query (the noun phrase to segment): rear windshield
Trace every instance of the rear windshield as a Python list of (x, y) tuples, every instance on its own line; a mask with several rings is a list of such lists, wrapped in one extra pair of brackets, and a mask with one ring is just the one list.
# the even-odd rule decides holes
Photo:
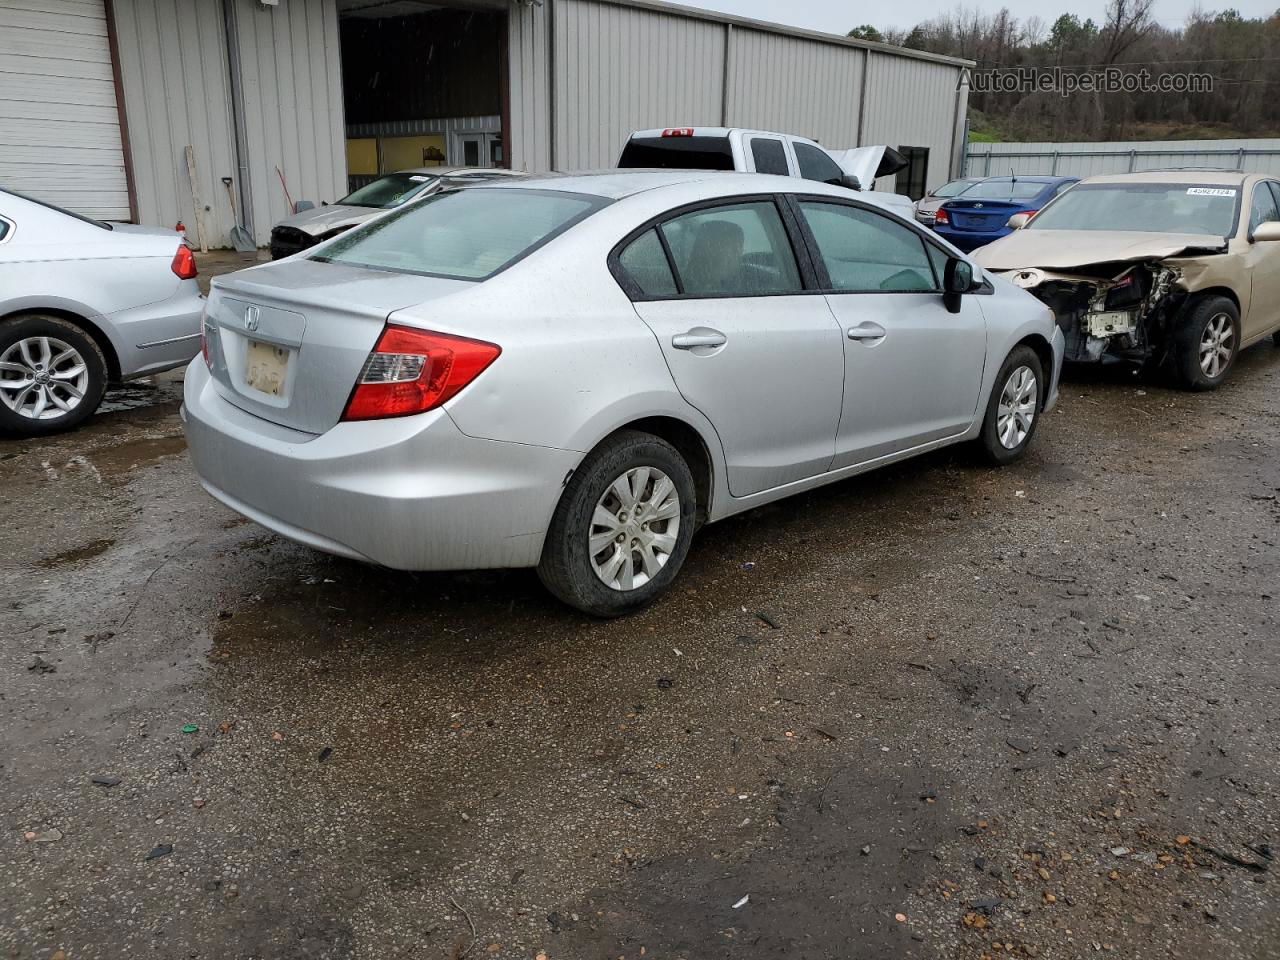
[(377, 208), (389, 208), (397, 206), (431, 186), (438, 178), (432, 175), (416, 173), (396, 173), (381, 178), (363, 186), (336, 202), (343, 205)]
[(632, 138), (625, 146), (618, 164), (619, 168), (659, 168), (682, 169), (734, 170), (732, 151), (729, 140), (726, 136), (691, 136), (687, 137), (660, 137)]
[(51, 203), (14, 190), (6, 189), (0, 193), (7, 193), (11, 195), (91, 225), (107, 230), (113, 229), (109, 223), (84, 216)]
[(992, 178), (978, 183), (963, 192), (962, 196), (966, 200), (1029, 200), (1036, 197), (1050, 185), (1043, 182), (1004, 178)]
[(1027, 229), (1126, 231), (1161, 233), (1204, 234), (1227, 237), (1235, 233), (1238, 187), (1229, 185), (1149, 183), (1101, 183), (1077, 185), (1048, 206), (1027, 225)]
[(341, 235), (321, 248), (309, 259), (392, 271), (467, 280), (482, 280), (494, 275), (610, 201), (596, 196), (546, 190), (498, 189), (475, 186), (441, 193), (388, 214)]

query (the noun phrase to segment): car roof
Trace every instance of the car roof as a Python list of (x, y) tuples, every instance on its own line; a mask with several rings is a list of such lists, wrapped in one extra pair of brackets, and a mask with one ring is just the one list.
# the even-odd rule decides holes
[(1113, 174), (1088, 177), (1080, 182), (1084, 184), (1105, 183), (1174, 183), (1197, 184), (1226, 184), (1241, 185), (1251, 174), (1237, 171), (1185, 170), (1157, 170), (1138, 173)]
[(1064, 176), (1030, 175), (1024, 176), (992, 175), (986, 177), (980, 178), (983, 182), (988, 181), (1011, 181), (1049, 184), (1079, 179), (1074, 177)]
[(391, 172), (380, 176), (388, 176), (398, 174), (426, 175), (441, 177), (454, 177), (480, 174), (498, 176), (520, 175), (518, 171), (509, 170), (505, 168), (485, 167), (450, 166), (435, 166), (431, 167), (408, 168)]
[(640, 138), (662, 138), (665, 131), (670, 130), (688, 130), (693, 132), (689, 135), (703, 137), (726, 137), (733, 133), (787, 137), (804, 141), (817, 142), (797, 134), (746, 128), (671, 125), (666, 127), (637, 130), (632, 133), (629, 139)]
[[(852, 194), (874, 204), (885, 206), (884, 197), (893, 195), (869, 191), (852, 191), (845, 187), (797, 177), (734, 171), (627, 168), (598, 171), (537, 174), (502, 180), (489, 181), (467, 189), (507, 189), (522, 190), (539, 189), (578, 193), (615, 200), (651, 191), (698, 183), (710, 188), (722, 187), (721, 196), (732, 196), (753, 193), (792, 193), (825, 194), (847, 198)], [(712, 190), (710, 196), (718, 195)]]

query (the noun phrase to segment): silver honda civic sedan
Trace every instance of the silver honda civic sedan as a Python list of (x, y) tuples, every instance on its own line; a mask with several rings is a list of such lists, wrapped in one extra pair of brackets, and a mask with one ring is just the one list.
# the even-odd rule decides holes
[(971, 441), (998, 465), (1020, 458), (1056, 397), (1064, 341), (1048, 309), (1033, 296), (982, 271), (929, 232), (838, 187), (782, 177), (720, 172), (622, 171), (601, 174), (541, 177), (441, 192), (294, 257), (215, 279), (204, 322), (205, 350), (186, 373), (184, 415), (192, 462), (211, 495), (272, 530), (320, 550), (408, 571), (533, 566), (554, 595), (588, 613), (612, 617), (646, 604), (672, 584), (699, 525), (948, 444)]

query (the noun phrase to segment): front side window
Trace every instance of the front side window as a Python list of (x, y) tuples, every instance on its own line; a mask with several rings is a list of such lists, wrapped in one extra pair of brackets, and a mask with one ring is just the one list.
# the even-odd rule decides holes
[(658, 297), (675, 295), (678, 291), (666, 254), (655, 229), (649, 229), (634, 240), (618, 255), (618, 262), (633, 283), (645, 296)]
[(924, 240), (912, 229), (879, 215), (853, 206), (802, 200), (800, 206), (814, 238), (833, 289), (848, 292), (906, 292), (937, 291), (939, 287)]
[(801, 177), (819, 182), (838, 183), (843, 175), (843, 171), (825, 151), (810, 144), (795, 141), (793, 145)]
[(789, 175), (789, 171), (782, 141), (774, 138), (762, 138), (758, 137), (751, 140), (751, 147), (753, 160), (756, 172), (766, 174)]
[(447, 191), (379, 217), (344, 234), (319, 249), (312, 260), (466, 280), (481, 280), (493, 275), (609, 202), (603, 197), (554, 191), (476, 187), (455, 191)]
[(1261, 223), (1280, 220), (1280, 212), (1277, 208), (1276, 200), (1267, 182), (1258, 182), (1254, 189), (1249, 224), (1250, 235)]
[(799, 273), (786, 231), (776, 206), (770, 201), (755, 201), (694, 211), (667, 221), (660, 228), (670, 250), (682, 291), (686, 295), (709, 297), (737, 297), (799, 293), (802, 289)]
[(0, 217), (0, 243), (8, 236), (12, 229), (9, 221)]

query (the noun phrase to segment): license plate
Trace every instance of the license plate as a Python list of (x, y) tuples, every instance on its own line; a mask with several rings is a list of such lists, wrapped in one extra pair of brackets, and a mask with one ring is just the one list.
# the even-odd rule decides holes
[(282, 395), (289, 361), (289, 353), (287, 349), (270, 344), (249, 340), (248, 345), (245, 381), (248, 386), (269, 395), (278, 397)]

